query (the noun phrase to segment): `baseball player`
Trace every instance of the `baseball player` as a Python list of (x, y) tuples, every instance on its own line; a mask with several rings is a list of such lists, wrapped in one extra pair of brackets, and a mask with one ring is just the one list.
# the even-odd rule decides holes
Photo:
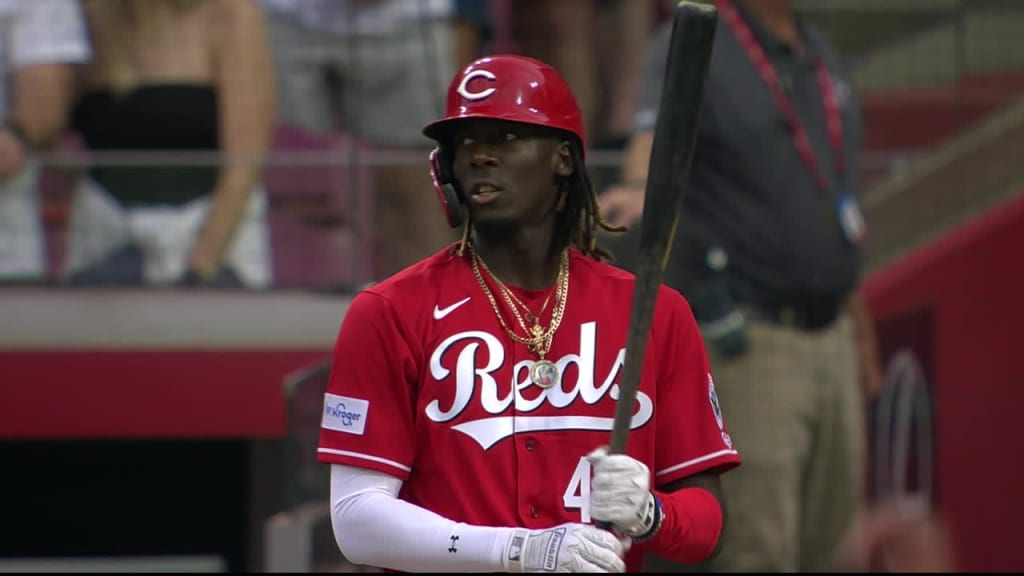
[(740, 464), (719, 407), (705, 349), (688, 304), (679, 293), (663, 287), (659, 296), (632, 420), (627, 454), (609, 455), (603, 447), (612, 427), (634, 284), (632, 275), (604, 261), (610, 256), (595, 245), (598, 228), (610, 230), (600, 216), (584, 162), (584, 127), (576, 100), (563, 78), (547, 64), (521, 56), (497, 55), (475, 61), (456, 74), (448, 90), (446, 117), (427, 125), (423, 132), (437, 143), (429, 165), (450, 225), (464, 227), (461, 241), (356, 295), (347, 311), (335, 345), (330, 382), (325, 397), (318, 459), (331, 467), (331, 505), (334, 533), (342, 553), (354, 563), (399, 571), (616, 572), (641, 570), (644, 551), (678, 562), (702, 561), (715, 551), (723, 520), (718, 474)]

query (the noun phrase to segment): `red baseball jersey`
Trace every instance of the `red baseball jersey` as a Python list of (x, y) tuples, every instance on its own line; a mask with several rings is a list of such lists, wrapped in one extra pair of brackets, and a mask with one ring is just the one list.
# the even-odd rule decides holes
[[(323, 414), (318, 460), (384, 471), (403, 480), (400, 497), (452, 520), (486, 526), (550, 527), (567, 522), (591, 522), (588, 514), (591, 471), (585, 455), (609, 441), (624, 358), (634, 283), (632, 274), (570, 249), (568, 292), (564, 315), (546, 357), (557, 364), (560, 377), (554, 386), (546, 389), (533, 384), (528, 373), (537, 356), (508, 336), (472, 270), (470, 257), (454, 255), (447, 249), (356, 295), (339, 329)], [(679, 292), (663, 287), (658, 297), (626, 452), (651, 468), (653, 487), (712, 468), (731, 468), (739, 463), (717, 400), (703, 342), (687, 302)], [(508, 326), (523, 332), (485, 271), (481, 271)], [(533, 310), (539, 310), (549, 291), (512, 290)], [(643, 545), (637, 545), (626, 558), (630, 571), (641, 570)], [(553, 297), (540, 318), (547, 327), (557, 303)]]

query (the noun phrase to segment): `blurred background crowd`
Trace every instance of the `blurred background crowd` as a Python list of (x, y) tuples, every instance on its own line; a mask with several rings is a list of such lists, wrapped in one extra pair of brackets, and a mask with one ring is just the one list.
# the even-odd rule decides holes
[(386, 276), (451, 240), (430, 190), (422, 125), (441, 115), (447, 84), (456, 68), (487, 52), (524, 52), (552, 63), (570, 79), (585, 113), (594, 149), (614, 151), (622, 146), (631, 128), (632, 110), (648, 35), (667, 15), (667, 2), (431, 0), (267, 0), (262, 2), (130, 1), (6, 3), (12, 39), (31, 43), (6, 55), (15, 89), (42, 59), (56, 69), (48, 83), (15, 90), (7, 117), (31, 137), (29, 149), (43, 166), (41, 179), (27, 169), (19, 204), (3, 211), (13, 221), (5, 232), (18, 253), (0, 254), (0, 280), (83, 284), (167, 286), (197, 280), (223, 287), (348, 289)]
[[(388, 275), (453, 239), (435, 202), (425, 164), (429, 143), (419, 132), (423, 124), (441, 115), (447, 84), (456, 68), (485, 53), (510, 52), (535, 56), (552, 64), (570, 80), (587, 120), (591, 170), (600, 189), (618, 180), (623, 150), (630, 135), (650, 38), (669, 19), (672, 2), (653, 0), (272, 0), (232, 2), (183, 0), (123, 0), (10, 2), (1, 6), (6, 24), (5, 132), (0, 133), (0, 167), (6, 175), (4, 199), (0, 279), (10, 282), (165, 286), (198, 282), (243, 288), (350, 290)], [(1003, 1), (796, 2), (794, 8), (831, 38), (848, 67), (864, 108), (864, 147), (860, 170), (868, 216), (883, 199), (870, 191), (995, 112), (1009, 110), (1020, 87), (1021, 58), (1010, 49), (1021, 6)], [(955, 216), (931, 213), (917, 233), (948, 222)], [(900, 247), (879, 241), (872, 246), (877, 261)], [(894, 209), (877, 218), (903, 219)]]
[[(558, 68), (574, 89), (588, 126), (588, 168), (597, 189), (611, 191), (630, 181), (645, 81), (655, 40), (670, 23), (674, 1), (654, 0), (0, 0), (0, 292), (68, 288), (202, 288), (263, 293), (313, 292), (348, 295), (436, 251), (457, 237), (445, 222), (426, 167), (431, 143), (420, 133), (423, 125), (442, 116), (448, 83), (457, 69), (482, 55), (499, 52), (532, 55)], [(980, 246), (989, 233), (1010, 255), (1024, 225), (1024, 49), (1024, 0), (792, 0), (792, 9), (830, 41), (860, 105), (862, 146), (853, 169), (869, 236), (863, 247), (866, 297), (880, 324), (887, 314), (963, 298), (960, 292), (928, 293), (937, 284), (959, 287), (1001, 282), (1018, 307), (1022, 261), (972, 253), (948, 268), (950, 233), (985, 216), (984, 225), (954, 239), (964, 246)], [(926, 570), (950, 569), (953, 557), (972, 570), (1020, 568), (1021, 556), (1000, 543), (1019, 541), (1019, 528), (990, 537), (973, 532), (973, 526), (1000, 524), (997, 512), (980, 512), (956, 490), (984, 493), (963, 477), (993, 470), (974, 448), (1007, 443), (998, 458), (1012, 458), (1022, 435), (1008, 430), (992, 400), (1005, 395), (1002, 385), (1024, 378), (1007, 318), (990, 314), (988, 307), (1007, 304), (974, 291), (968, 307), (938, 328), (920, 343), (904, 314), (879, 330), (884, 366), (891, 352), (910, 340), (931, 387), (944, 378), (946, 405), (974, 406), (927, 431), (902, 458), (925, 458), (912, 483), (927, 488), (927, 497), (953, 511), (955, 546), (930, 523), (915, 532), (939, 548), (925, 548)], [(891, 509), (864, 513), (862, 529), (843, 548), (860, 564), (879, 560), (866, 541), (900, 529)], [(227, 556), (226, 568), (260, 570), (265, 556), (240, 543)], [(1024, 514), (1024, 503), (997, 482), (988, 497), (1008, 514)], [(608, 242), (619, 264), (629, 268), (638, 237), (632, 232)], [(0, 364), (0, 401), (16, 405), (12, 364)], [(960, 381), (991, 356), (985, 386)], [(977, 351), (950, 372), (941, 351)], [(2, 557), (32, 555), (32, 546), (5, 550)], [(987, 337), (1003, 343), (973, 347), (970, 342)], [(33, 436), (6, 431), (0, 438), (11, 441)], [(935, 462), (931, 442), (938, 444), (945, 463)], [(1017, 467), (1003, 478), (1023, 478)]]

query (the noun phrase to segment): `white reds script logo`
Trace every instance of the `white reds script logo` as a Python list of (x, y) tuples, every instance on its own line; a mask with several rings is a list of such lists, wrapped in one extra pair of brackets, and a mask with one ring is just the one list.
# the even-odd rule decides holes
[[(608, 375), (598, 385), (595, 377), (596, 323), (590, 322), (580, 325), (580, 354), (569, 354), (554, 361), (559, 369), (559, 379), (552, 388), (545, 389), (535, 398), (523, 398), (521, 391), (533, 386), (529, 376), (530, 360), (519, 361), (513, 367), (512, 388), (504, 397), (498, 396), (505, 386), (499, 386), (493, 375), (505, 362), (505, 348), (494, 335), (483, 331), (458, 332), (441, 342), (430, 358), (430, 374), (438, 381), (444, 381), (452, 375), (452, 370), (442, 364), (445, 353), (460, 344), (465, 344), (455, 357), (454, 369), (455, 385), (453, 399), (434, 399), (425, 407), (425, 415), (434, 422), (443, 423), (456, 419), (477, 396), (485, 412), (496, 416), (459, 423), (452, 428), (472, 438), (485, 450), (516, 432), (531, 432), (565, 430), (611, 431), (614, 418), (583, 416), (529, 416), (546, 402), (558, 409), (566, 408), (578, 400), (592, 406), (607, 396), (613, 399), (619, 398), (618, 378), (624, 361), (625, 350), (621, 348)], [(653, 402), (645, 393), (637, 391), (638, 409), (631, 419), (630, 428), (635, 430), (650, 421), (653, 414)], [(578, 379), (568, 389), (563, 379), (570, 364), (576, 364)], [(500, 416), (514, 403), (518, 416)]]
[(468, 86), (471, 80), (478, 78), (484, 78), (491, 82), (496, 81), (496, 76), (487, 70), (477, 69), (464, 76), (456, 91), (464, 98), (471, 101), (480, 100), (488, 97), (496, 91), (495, 87), (490, 87), (478, 92), (471, 92)]

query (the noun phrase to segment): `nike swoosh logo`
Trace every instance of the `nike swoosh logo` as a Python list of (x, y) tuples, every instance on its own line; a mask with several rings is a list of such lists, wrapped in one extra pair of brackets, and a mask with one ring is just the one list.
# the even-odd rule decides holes
[(433, 316), (434, 320), (441, 320), (461, 306), (468, 302), (472, 297), (466, 297), (466, 298), (442, 309), (435, 304), (433, 311)]

